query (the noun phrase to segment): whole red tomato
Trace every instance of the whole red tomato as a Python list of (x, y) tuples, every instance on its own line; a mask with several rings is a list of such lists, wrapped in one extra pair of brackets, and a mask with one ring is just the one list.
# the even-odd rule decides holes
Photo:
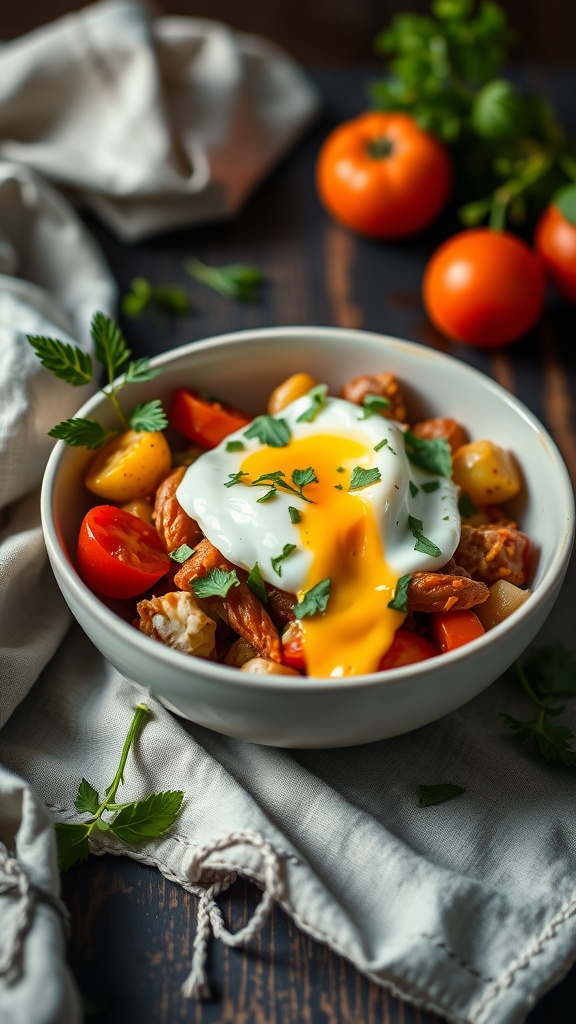
[(103, 596), (113, 598), (127, 598), (142, 594), (167, 572), (171, 564), (155, 528), (133, 515), (114, 506), (104, 505), (92, 508), (85, 517), (80, 528), (77, 551), (78, 568), (83, 579), (88, 586)]
[(550, 281), (563, 296), (576, 303), (576, 224), (564, 214), (564, 202), (571, 193), (574, 198), (574, 207), (576, 211), (576, 187), (569, 186), (554, 197), (542, 214), (536, 226), (534, 241), (535, 247), (543, 262)]
[(528, 331), (535, 323), (541, 313), (544, 297), (544, 272), (539, 259), (523, 241), (514, 235), (485, 228), (477, 228), (463, 231), (449, 239), (436, 250), (426, 267), (423, 284), (423, 300), (429, 318), (437, 328), (451, 339), (479, 347), (492, 347), (507, 344)]
[(405, 114), (372, 112), (364, 114), (337, 127), (326, 139), (319, 154), (316, 171), (316, 188), (321, 201), (332, 216), (354, 231), (373, 237), (396, 238), (416, 233), (432, 222), (442, 210), (448, 198), (452, 182), (452, 165), (447, 151), (439, 141), (419, 127), (411, 117)]

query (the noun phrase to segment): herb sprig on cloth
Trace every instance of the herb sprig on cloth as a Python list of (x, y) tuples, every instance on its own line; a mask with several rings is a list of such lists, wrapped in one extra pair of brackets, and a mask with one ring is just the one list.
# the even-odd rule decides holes
[(576, 769), (576, 752), (569, 743), (576, 738), (573, 731), (566, 724), (552, 724), (549, 718), (558, 716), (564, 711), (565, 705), (556, 703), (558, 697), (576, 697), (576, 656), (559, 642), (542, 648), (532, 654), (523, 665), (518, 659), (511, 671), (537, 712), (534, 718), (527, 720), (519, 720), (508, 714), (501, 715), (506, 724), (512, 728), (520, 741), (529, 743), (535, 751), (547, 761), (555, 761)]
[[(153, 793), (144, 799), (127, 803), (116, 803), (116, 793), (124, 778), (124, 771), (129, 752), (150, 710), (144, 703), (136, 705), (134, 716), (124, 743), (118, 768), (112, 782), (102, 798), (91, 783), (82, 778), (74, 805), (79, 813), (88, 813), (92, 816), (84, 823), (57, 822), (55, 827), (58, 861), (60, 871), (65, 871), (74, 864), (86, 860), (90, 854), (89, 839), (95, 828), (104, 833), (109, 832), (131, 846), (161, 837), (172, 826), (180, 812), (184, 796), (183, 791), (169, 791)], [(105, 819), (103, 814), (112, 814)]]
[[(123, 431), (130, 430), (152, 432), (164, 429), (168, 422), (160, 401), (156, 399), (136, 406), (127, 417), (118, 401), (118, 392), (126, 386), (151, 380), (160, 374), (160, 370), (152, 369), (147, 358), (131, 360), (131, 352), (119, 327), (101, 312), (95, 312), (91, 324), (91, 331), (96, 361), (104, 367), (108, 381), (107, 385), (100, 389), (113, 405)], [(81, 348), (50, 337), (34, 335), (28, 335), (28, 340), (36, 352), (43, 366), (58, 378), (75, 387), (94, 382), (96, 371), (92, 357)], [(49, 431), (49, 436), (59, 439), (72, 446), (84, 446), (92, 450), (98, 449), (119, 431), (106, 429), (95, 420), (79, 417), (73, 417), (58, 424)]]

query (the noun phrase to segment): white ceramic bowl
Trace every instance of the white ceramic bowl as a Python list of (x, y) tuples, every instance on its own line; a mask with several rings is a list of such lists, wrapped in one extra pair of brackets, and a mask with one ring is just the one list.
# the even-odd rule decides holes
[[(340, 329), (295, 327), (246, 331), (197, 342), (161, 356), (152, 361), (164, 371), (156, 380), (120, 392), (127, 406), (158, 396), (168, 401), (177, 386), (205, 389), (255, 415), (264, 410), (270, 390), (295, 371), (305, 370), (336, 393), (344, 382), (364, 372), (392, 371), (403, 381), (412, 418), (448, 414), (465, 425), (473, 439), (489, 438), (514, 452), (527, 484), (513, 511), (535, 548), (530, 584), (533, 594), (513, 616), (478, 640), (448, 655), (384, 673), (328, 681), (286, 676), (260, 676), (183, 655), (138, 632), (107, 607), (82, 582), (74, 567), (77, 534), (82, 517), (91, 503), (81, 483), (90, 452), (57, 443), (46, 470), (42, 494), (42, 520), (49, 558), (63, 595), (83, 629), (111, 663), (177, 714), (220, 732), (265, 744), (290, 747), (350, 746), (393, 736), (429, 723), (465, 703), (493, 682), (528, 645), (552, 609), (567, 569), (574, 533), (573, 491), (563, 460), (546, 430), (524, 406), (492, 380), (456, 360), (419, 345), (370, 333)], [(78, 412), (112, 424), (107, 400), (97, 394)]]

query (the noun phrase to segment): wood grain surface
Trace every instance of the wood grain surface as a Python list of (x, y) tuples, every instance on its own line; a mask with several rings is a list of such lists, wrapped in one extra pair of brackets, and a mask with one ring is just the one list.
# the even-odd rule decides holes
[[(352, 67), (338, 72), (321, 72), (315, 76), (325, 101), (324, 114), (314, 129), (259, 188), (244, 211), (233, 223), (174, 233), (131, 248), (120, 245), (93, 218), (86, 221), (101, 244), (124, 293), (133, 277), (143, 276), (158, 284), (178, 283), (186, 287), (193, 305), (188, 315), (164, 319), (150, 314), (122, 324), (136, 355), (151, 355), (203, 337), (243, 328), (291, 324), (337, 325), (369, 329), (408, 338), (447, 351), (493, 376), (521, 398), (549, 426), (576, 480), (576, 437), (574, 417), (576, 386), (575, 309), (551, 297), (542, 323), (519, 344), (492, 354), (446, 342), (429, 326), (420, 301), (420, 280), (427, 258), (438, 243), (457, 226), (453, 212), (416, 240), (388, 244), (356, 239), (327, 218), (314, 195), (313, 166), (322, 140), (331, 125), (360, 111), (365, 103), (366, 73)], [(121, 857), (91, 858), (63, 877), (64, 897), (72, 913), (71, 965), (86, 1003), (86, 1019), (108, 1024), (169, 1024), (181, 1021), (215, 1024), (443, 1024), (441, 1018), (401, 1002), (356, 972), (349, 964), (303, 935), (283, 912), (276, 909), (261, 935), (244, 951), (212, 944), (208, 968), (214, 999), (201, 1005), (183, 1000), (179, 990), (189, 968), (195, 924), (194, 898), (153, 870)], [(221, 298), (187, 276), (182, 262), (193, 254), (211, 263), (250, 262), (263, 268), (267, 279), (259, 301), (247, 306)], [(575, 969), (531, 1013), (528, 1024), (575, 1024), (576, 973)], [(564, 120), (574, 128), (576, 74), (534, 71), (527, 77), (557, 99)], [(260, 895), (250, 883), (240, 879), (219, 900), (228, 924), (235, 929), (246, 922)]]

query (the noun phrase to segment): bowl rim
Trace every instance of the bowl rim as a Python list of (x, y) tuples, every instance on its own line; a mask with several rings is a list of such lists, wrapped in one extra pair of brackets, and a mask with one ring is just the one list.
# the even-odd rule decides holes
[[(575, 527), (574, 491), (566, 465), (556, 443), (542, 423), (524, 403), (487, 374), (453, 356), (409, 340), (373, 331), (333, 326), (284, 325), (229, 332), (193, 341), (150, 358), (151, 367), (161, 368), (175, 360), (186, 359), (195, 353), (236, 344), (298, 336), (308, 339), (327, 339), (336, 335), (359, 341), (370, 340), (416, 355), (447, 363), (492, 393), (528, 422), (545, 443), (558, 475), (559, 498), (567, 513), (567, 529), (561, 538), (550, 565), (535, 592), (513, 615), (468, 645), (436, 657), (418, 663), (417, 674), (424, 677), (433, 674), (443, 665), (454, 665), (514, 631), (518, 625), (538, 615), (540, 607), (563, 578), (574, 543)], [(154, 655), (168, 667), (183, 668), (182, 653), (158, 642), (137, 630), (108, 606), (85, 584), (68, 558), (63, 554), (52, 515), (52, 500), (60, 462), (68, 446), (62, 441), (57, 441), (48, 459), (43, 477), (40, 497), (42, 529), (50, 560), (55, 561), (81, 604), (105, 631), (114, 633), (119, 640), (130, 638), (143, 655)], [(249, 673), (243, 673), (238, 668), (196, 658), (191, 666), (192, 673), (197, 669), (208, 678), (242, 688), (299, 692), (319, 688), (325, 693), (398, 683), (416, 674), (414, 664), (368, 674), (332, 678)], [(74, 415), (85, 416), (103, 401), (102, 392), (95, 392)]]

